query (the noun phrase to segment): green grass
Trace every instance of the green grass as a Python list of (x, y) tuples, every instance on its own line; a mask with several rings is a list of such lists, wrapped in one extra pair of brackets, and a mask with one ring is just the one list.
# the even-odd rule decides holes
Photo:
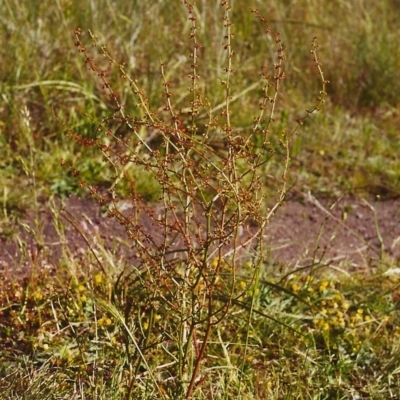
[[(160, 58), (164, 63), (168, 78), (173, 84), (171, 89), (176, 107), (187, 105), (189, 82), (181, 77), (189, 72), (190, 45), (188, 41), (189, 27), (185, 10), (178, 2), (148, 4), (144, 2), (89, 2), (88, 8), (75, 1), (35, 5), (7, 1), (0, 30), (2, 58), (7, 60), (0, 68), (2, 100), (0, 106), (2, 186), (9, 187), (7, 177), (24, 177), (23, 161), (29, 166), (29, 151), (34, 146), (36, 183), (46, 195), (80, 192), (59, 164), (60, 158), (72, 160), (92, 182), (108, 186), (112, 183), (112, 175), (103, 170), (101, 159), (90, 151), (75, 146), (67, 137), (70, 129), (89, 137), (94, 137), (98, 122), (107, 115), (111, 104), (107, 94), (87, 72), (73, 45), (73, 31), (78, 27), (92, 30), (139, 83), (154, 109), (163, 107), (162, 83), (159, 71)], [(313, 191), (363, 193), (382, 191), (390, 195), (397, 195), (400, 191), (398, 152), (398, 74), (399, 56), (396, 46), (399, 26), (394, 6), (389, 0), (364, 6), (360, 3), (344, 2), (333, 3), (300, 1), (290, 5), (280, 0), (257, 6), (279, 31), (287, 49), (284, 88), (276, 117), (280, 116), (283, 128), (303, 114), (305, 109), (312, 105), (319, 87), (309, 50), (312, 37), (317, 36), (325, 75), (329, 82), (329, 98), (322, 117), (311, 120), (296, 142), (296, 175), (302, 183)], [(232, 77), (233, 96), (240, 95), (232, 105), (235, 125), (248, 128), (257, 112), (258, 103), (252, 100), (261, 90), (259, 71), (264, 64), (271, 65), (272, 42), (265, 34), (263, 26), (251, 15), (247, 5), (238, 4), (233, 8), (235, 65), (236, 70)], [(223, 86), (219, 83), (224, 65), (221, 25), (222, 14), (219, 5), (200, 2), (197, 9), (199, 42), (203, 45), (199, 63), (205, 80), (200, 80), (211, 106), (215, 107), (223, 102)], [(109, 78), (114, 89), (129, 110), (135, 101), (127, 83), (113, 70)], [(30, 126), (28, 131), (21, 115), (26, 106), (30, 114)], [(167, 16), (174, 15), (174, 22), (169, 24)], [(324, 175), (340, 176), (338, 181)], [(313, 162), (308, 162), (311, 153)]]
[[(294, 271), (283, 278), (266, 269), (257, 285), (250, 283), (245, 267), (236, 284), (245, 292), (235, 302), (230, 315), (214, 332), (203, 367), (204, 373), (194, 398), (250, 398), (343, 399), (352, 397), (383, 399), (397, 398), (399, 393), (398, 360), (400, 349), (398, 298), (399, 278), (380, 272), (370, 276), (336, 277), (327, 267), (314, 272), (311, 268), (298, 274)], [(155, 397), (178, 398), (173, 341), (169, 335), (177, 334), (174, 320), (164, 315), (162, 302), (151, 313), (147, 312), (147, 289), (120, 282), (117, 295), (112, 289), (116, 287), (116, 281), (93, 269), (89, 272), (72, 275), (70, 267), (52, 276), (45, 273), (35, 274), (27, 281), (21, 284), (2, 281), (0, 322), (2, 339), (1, 357), (3, 361), (0, 384), (3, 398), (102, 398), (123, 399), (130, 387), (132, 398), (150, 399)], [(130, 301), (133, 290), (135, 299), (129, 317), (121, 315), (117, 309)], [(147, 365), (137, 362), (141, 358), (135, 351), (137, 345), (141, 347)], [(202, 334), (200, 326), (196, 338), (201, 341)], [(249, 323), (249, 311), (252, 307), (254, 315)], [(90, 257), (84, 263), (90, 265)]]
[[(95, 252), (87, 251), (79, 260), (65, 248), (55, 274), (41, 270), (39, 259), (29, 258), (29, 244), (18, 238), (33, 272), (24, 280), (0, 280), (0, 399), (123, 399), (184, 398), (189, 378), (184, 372), (194, 366), (196, 356), (203, 361), (192, 394), (195, 399), (338, 399), (355, 398), (394, 399), (400, 396), (399, 366), (400, 344), (398, 301), (399, 279), (390, 274), (399, 262), (384, 255), (369, 275), (340, 275), (321, 265), (288, 272), (263, 263), (251, 266), (243, 259), (234, 272), (223, 262), (207, 258), (207, 265), (218, 269), (213, 307), (231, 306), (208, 336), (203, 321), (191, 333), (192, 351), (179, 341), (186, 322), (184, 309), (178, 307), (185, 298), (182, 271), (164, 278), (138, 272), (129, 262), (106, 250), (101, 241)], [(39, 215), (45, 199), (87, 194), (61, 159), (80, 171), (80, 178), (104, 191), (116, 183), (118, 176), (96, 146), (87, 145), (91, 139), (103, 138), (104, 121), (123, 138), (130, 140), (130, 130), (116, 119), (106, 120), (114, 115), (115, 104), (74, 45), (74, 30), (82, 28), (82, 41), (100, 68), (109, 69), (107, 79), (132, 120), (144, 117), (128, 80), (102, 56), (85, 30), (90, 29), (146, 95), (149, 107), (161, 118), (168, 118), (160, 60), (163, 64), (173, 103), (184, 123), (190, 126), (190, 78), (193, 46), (189, 37), (191, 27), (186, 8), (178, 1), (63, 1), (21, 2), (3, 1), (0, 33), (2, 62), (0, 66), (0, 240), (13, 237), (16, 222), (29, 210)], [(323, 72), (330, 82), (323, 110), (309, 117), (291, 141), (291, 171), (289, 183), (295, 190), (336, 197), (344, 194), (387, 197), (400, 195), (398, 69), (400, 62), (398, 49), (399, 19), (395, 1), (366, 2), (352, 1), (303, 1), (289, 2), (281, 0), (253, 4), (280, 34), (285, 47), (285, 73), (270, 139), (279, 151), (263, 168), (265, 196), (274, 202), (285, 170), (285, 155), (279, 147), (280, 134), (292, 131), (297, 119), (315, 104), (322, 83), (310, 52), (312, 39), (317, 35)], [(277, 47), (263, 24), (250, 12), (248, 2), (235, 2), (231, 13), (235, 70), (231, 77), (231, 121), (237, 132), (250, 132), (263, 97), (260, 71), (265, 64), (271, 70)], [(223, 11), (218, 2), (203, 0), (194, 9), (200, 48), (198, 82), (204, 107), (194, 119), (199, 135), (209, 131), (208, 112), (217, 126), (222, 126), (226, 95), (224, 79), (227, 60), (224, 43)], [(119, 195), (130, 196), (130, 181), (146, 201), (158, 200), (163, 188), (150, 169), (135, 167), (126, 169), (128, 179), (118, 180)], [(192, 294), (193, 304), (205, 294), (210, 281), (207, 275), (198, 274)], [(210, 142), (216, 153), (226, 151), (219, 132)], [(205, 358), (198, 357), (203, 340), (208, 342)], [(36, 226), (30, 233), (40, 242), (41, 226)], [(86, 146), (70, 138), (72, 133), (84, 137)], [(204, 311), (198, 310), (200, 322)]]

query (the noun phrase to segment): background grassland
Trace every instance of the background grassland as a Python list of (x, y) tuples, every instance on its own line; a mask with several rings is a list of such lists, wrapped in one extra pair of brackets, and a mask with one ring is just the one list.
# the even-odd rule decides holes
[[(59, 164), (61, 158), (73, 161), (92, 183), (110, 184), (111, 177), (99, 157), (71, 142), (67, 134), (69, 129), (93, 138), (100, 119), (109, 115), (114, 106), (96, 79), (90, 74), (74, 46), (73, 30), (77, 28), (91, 29), (102, 44), (106, 44), (115, 58), (126, 65), (127, 70), (147, 95), (152, 109), (163, 109), (163, 88), (160, 75), (160, 60), (164, 63), (168, 79), (174, 82), (171, 90), (176, 107), (188, 108), (190, 61), (189, 21), (180, 1), (81, 2), (65, 1), (35, 3), (4, 1), (0, 31), (2, 64), (0, 68), (1, 92), (0, 114), (1, 144), (1, 176), (3, 204), (13, 209), (13, 196), (24, 202), (24, 189), (32, 184), (33, 162), (37, 186), (45, 195), (70, 193), (80, 190)], [(400, 190), (398, 94), (400, 90), (399, 70), (400, 60), (397, 44), (399, 21), (398, 4), (393, 1), (270, 1), (253, 3), (271, 22), (272, 28), (279, 31), (286, 47), (285, 79), (277, 112), (276, 130), (288, 129), (312, 105), (319, 90), (319, 82), (309, 50), (312, 38), (317, 36), (325, 75), (330, 82), (328, 87), (329, 97), (323, 114), (312, 118), (295, 142), (293, 152), (294, 176), (298, 181), (298, 189), (306, 187), (315, 192), (360, 192), (395, 196)], [(257, 113), (262, 86), (259, 75), (262, 65), (271, 66), (275, 49), (264, 28), (249, 11), (249, 3), (236, 2), (233, 9), (234, 53), (233, 96), (239, 96), (232, 106), (235, 126), (248, 129)], [(223, 36), (221, 23), (222, 13), (218, 2), (200, 1), (195, 8), (198, 21), (198, 40), (203, 47), (200, 53), (200, 81), (212, 109), (223, 102), (224, 91), (220, 81), (224, 66)], [(134, 114), (135, 99), (127, 82), (113, 68), (108, 78), (128, 111)], [(143, 187), (144, 194), (152, 197), (152, 189)], [(93, 50), (93, 55), (99, 63), (103, 59)]]
[[(99, 122), (112, 114), (115, 105), (74, 46), (74, 29), (82, 28), (82, 40), (102, 68), (110, 67), (85, 32), (89, 28), (138, 83), (153, 110), (164, 113), (165, 99), (159, 63), (163, 61), (175, 106), (185, 111), (190, 104), (190, 27), (187, 12), (179, 1), (108, 1), (44, 0), (40, 2), (0, 0), (0, 56), (3, 61), (0, 65), (0, 236), (8, 236), (10, 223), (29, 208), (39, 210), (41, 199), (83, 192), (76, 181), (60, 163), (61, 158), (72, 163), (89, 183), (107, 187), (114, 183), (113, 173), (97, 150), (79, 145), (68, 136), (72, 131), (89, 138), (97, 137)], [(285, 0), (277, 1), (232, 1), (234, 71), (232, 78), (232, 121), (237, 130), (250, 130), (262, 96), (261, 67), (272, 68), (276, 53), (275, 43), (248, 8), (256, 7), (280, 33), (286, 48), (285, 74), (272, 130), (277, 134), (292, 128), (296, 120), (314, 105), (321, 84), (310, 53), (311, 40), (317, 35), (323, 71), (330, 83), (324, 110), (310, 117), (292, 143), (292, 182), (297, 190), (335, 196), (347, 193), (391, 197), (400, 195), (400, 111), (398, 94), (400, 90), (398, 38), (400, 31), (400, 3), (396, 1)], [(256, 284), (244, 271), (236, 283), (244, 295), (235, 302), (230, 317), (212, 333), (205, 372), (195, 398), (290, 399), (400, 398), (399, 347), (398, 278), (383, 274), (389, 264), (381, 263), (375, 277), (353, 276), (343, 279), (303, 273), (280, 276), (273, 267), (265, 270)], [(65, 250), (64, 264), (55, 278), (41, 271), (20, 283), (1, 281), (0, 292), (1, 367), (0, 372), (0, 398), (42, 399), (65, 398), (177, 398), (168, 357), (160, 357), (157, 342), (170, 321), (166, 315), (153, 315), (151, 322), (139, 296), (127, 328), (117, 310), (102, 303), (120, 284), (120, 311), (136, 296), (146, 291), (96, 271), (91, 253), (78, 261)], [(199, 0), (195, 7), (200, 45), (199, 83), (217, 119), (226, 94), (220, 81), (226, 64), (221, 6), (219, 1)], [(114, 67), (107, 78), (132, 117), (140, 115), (130, 85)], [(149, 368), (143, 372), (140, 362), (133, 367), (128, 342), (132, 331), (145, 351)], [(134, 169), (130, 171), (145, 199), (156, 199), (158, 187)], [(279, 177), (282, 168), (280, 154), (267, 165), (266, 174)], [(103, 248), (101, 255), (117, 270), (124, 264)], [(206, 124), (206, 109), (196, 120), (199, 129)], [(249, 323), (248, 307), (255, 307), (259, 311)], [(166, 381), (158, 390), (151, 383)], [(276, 189), (272, 183), (266, 190), (273, 194)], [(156, 377), (148, 377), (147, 371), (156, 371)]]

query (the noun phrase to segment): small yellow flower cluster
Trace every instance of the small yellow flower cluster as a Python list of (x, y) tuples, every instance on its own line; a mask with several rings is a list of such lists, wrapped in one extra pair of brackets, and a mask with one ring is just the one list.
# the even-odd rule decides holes
[(155, 314), (154, 317), (153, 317), (156, 322), (159, 322), (161, 319), (162, 318), (160, 314)]
[(305, 299), (310, 300), (310, 296), (313, 296), (316, 290), (320, 294), (330, 289), (334, 289), (334, 285), (330, 282), (326, 280), (319, 282), (314, 282), (314, 278), (309, 275), (305, 277), (294, 274), (291, 277), (291, 281), (293, 282), (290, 287), (293, 293), (298, 294), (306, 295)]
[(112, 321), (111, 318), (107, 317), (104, 317), (100, 318), (97, 322), (98, 326), (103, 327), (109, 326), (112, 325)]
[(329, 337), (330, 346), (346, 345), (349, 352), (353, 353), (357, 353), (360, 349), (365, 336), (370, 334), (370, 322), (372, 322), (371, 316), (367, 314), (365, 309), (360, 307), (355, 310), (350, 310), (350, 304), (343, 296), (340, 292), (336, 290), (332, 284), (324, 280), (318, 283), (318, 294), (323, 297), (317, 303), (320, 308), (317, 314), (313, 320), (314, 327), (322, 333), (325, 337)]
[(247, 287), (247, 283), (245, 281), (241, 280), (239, 283), (239, 286), (241, 290), (245, 290)]
[(94, 282), (96, 286), (99, 286), (103, 281), (103, 275), (99, 273), (94, 276)]
[(349, 327), (352, 328), (361, 323), (364, 321), (364, 315), (363, 317), (364, 311), (364, 310), (360, 308), (358, 310), (350, 316)]
[[(149, 318), (146, 316), (145, 315), (141, 321), (141, 325), (142, 329), (146, 331), (149, 327), (150, 326), (149, 322), (150, 322)], [(162, 319), (162, 315), (157, 313), (154, 313), (153, 316), (153, 321), (154, 325), (158, 324), (161, 320)]]
[(324, 280), (320, 282), (319, 290), (320, 292), (324, 292), (328, 287), (330, 283), (328, 282), (330, 281)]
[(34, 294), (34, 299), (37, 301), (39, 301), (43, 299), (43, 295), (41, 291), (38, 289)]
[(80, 292), (84, 292), (85, 290), (85, 286), (81, 284), (79, 284), (77, 290)]
[(319, 303), (322, 307), (317, 315), (313, 321), (316, 327), (323, 331), (328, 331), (331, 329), (342, 329), (346, 327), (346, 311), (348, 306), (346, 302), (340, 301), (340, 294), (336, 294), (331, 299), (323, 300)]
[(87, 301), (87, 297), (85, 293), (87, 288), (86, 287), (86, 286), (81, 283), (78, 283), (72, 286), (76, 290), (78, 298), (81, 303), (83, 303)]
[(291, 291), (317, 307), (317, 312), (313, 318), (313, 325), (317, 332), (319, 331), (329, 342), (329, 346), (333, 346), (347, 344), (347, 348), (352, 352), (359, 351), (364, 336), (370, 334), (370, 323), (372, 320), (364, 308), (360, 308), (350, 311), (350, 304), (336, 287), (334, 281), (325, 279), (319, 280), (310, 276), (305, 277), (293, 275), (290, 278), (290, 287)]
[(300, 289), (300, 287), (298, 283), (293, 283), (291, 286), (291, 288), (294, 293), (298, 293)]

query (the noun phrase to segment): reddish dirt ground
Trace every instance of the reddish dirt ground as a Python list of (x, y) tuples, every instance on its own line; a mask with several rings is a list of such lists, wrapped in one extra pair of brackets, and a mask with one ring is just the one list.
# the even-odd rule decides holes
[[(270, 250), (270, 264), (292, 268), (301, 267), (315, 263), (329, 264), (331, 268), (343, 271), (362, 270), (379, 266), (380, 259), (392, 266), (400, 265), (400, 199), (373, 202), (353, 197), (347, 197), (337, 200), (317, 200), (309, 195), (304, 195), (301, 200), (289, 200), (279, 209), (266, 230), (265, 242)], [(0, 244), (0, 271), (7, 275), (18, 276), (25, 275), (33, 264), (51, 268), (56, 268), (61, 258), (78, 257), (88, 251), (88, 242), (96, 248), (96, 241), (103, 241), (106, 247), (115, 252), (116, 257), (130, 259), (135, 251), (129, 244), (123, 227), (113, 219), (102, 215), (101, 207), (94, 200), (71, 197), (65, 201), (63, 213), (68, 216), (69, 221), (62, 219), (57, 222), (49, 204), (44, 204), (36, 224), (34, 214), (28, 212), (14, 228), (14, 234), (1, 239)], [(142, 222), (152, 228), (149, 219)]]

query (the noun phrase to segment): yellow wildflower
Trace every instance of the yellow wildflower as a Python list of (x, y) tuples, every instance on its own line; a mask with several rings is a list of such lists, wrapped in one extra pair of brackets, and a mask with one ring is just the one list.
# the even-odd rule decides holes
[(34, 294), (34, 296), (35, 300), (39, 301), (43, 299), (43, 295), (40, 291), (36, 291)]
[(102, 283), (103, 279), (103, 278), (101, 274), (96, 274), (94, 278), (94, 280), (96, 285), (100, 285)]

